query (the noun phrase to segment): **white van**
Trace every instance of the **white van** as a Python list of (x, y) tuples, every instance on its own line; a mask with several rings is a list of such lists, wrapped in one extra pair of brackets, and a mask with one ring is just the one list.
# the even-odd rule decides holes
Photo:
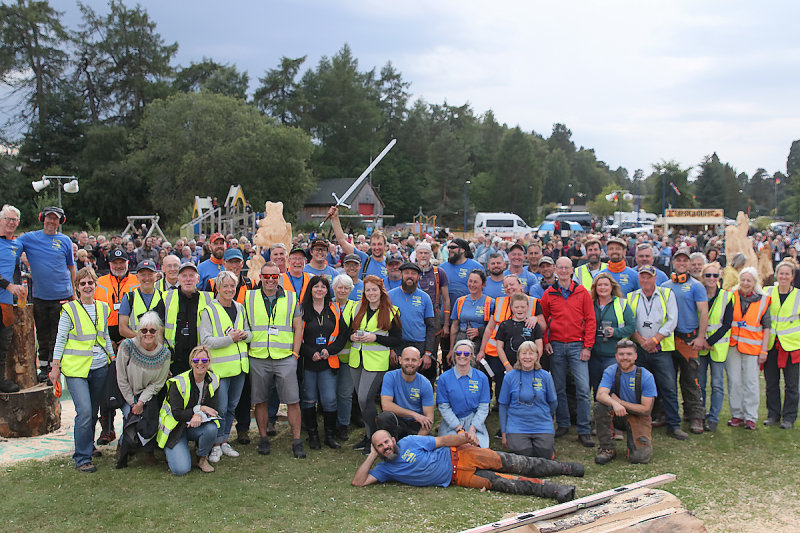
[(498, 212), (493, 213), (485, 212), (480, 212), (475, 215), (474, 231), (476, 235), (489, 233), (496, 234), (502, 238), (515, 238), (524, 236), (527, 233), (532, 233), (533, 229), (526, 224), (518, 215), (512, 213)]

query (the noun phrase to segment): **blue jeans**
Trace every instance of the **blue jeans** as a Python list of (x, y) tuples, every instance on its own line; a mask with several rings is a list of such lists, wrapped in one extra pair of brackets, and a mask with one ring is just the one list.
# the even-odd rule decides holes
[(608, 367), (616, 363), (616, 359), (615, 356), (602, 356), (592, 353), (588, 363), (589, 377), (590, 384), (592, 391), (592, 398), (594, 398), (604, 372)]
[(588, 362), (580, 360), (580, 353), (583, 347), (583, 343), (579, 341), (566, 343), (551, 341), (553, 352), (551, 359), (551, 371), (558, 398), (558, 406), (556, 412), (556, 419), (559, 428), (570, 428), (570, 418), (566, 392), (566, 382), (567, 368), (570, 368), (574, 378), (576, 389), (577, 411), (577, 431), (579, 435), (584, 434), (589, 435), (591, 430), (590, 425), (590, 390), (588, 366)]
[(68, 389), (73, 399), (76, 414), (74, 424), (74, 434), (75, 450), (73, 457), (76, 467), (91, 463), (94, 446), (94, 432), (100, 400), (104, 390), (108, 366), (104, 365), (103, 367), (90, 371), (86, 378), (65, 376)]
[(197, 442), (197, 457), (208, 457), (217, 435), (217, 429), (216, 424), (212, 421), (208, 421), (195, 428), (186, 427), (177, 443), (171, 448), (165, 446), (164, 450), (170, 470), (175, 475), (181, 476), (186, 474), (191, 470), (192, 462), (188, 444), (189, 440)]
[(221, 422), (217, 432), (216, 444), (220, 444), (227, 441), (235, 418), (236, 408), (238, 405), (244, 385), (245, 377), (245, 373), (241, 373), (235, 376), (220, 378), (217, 393), (218, 397), (219, 415)]
[(700, 355), (698, 358), (698, 382), (700, 387), (702, 404), (705, 409), (706, 401), (707, 370), (710, 366), (711, 382), (711, 387), (710, 404), (706, 419), (712, 422), (719, 422), (719, 416), (724, 400), (724, 375), (725, 363), (713, 361), (709, 355)]
[(673, 430), (680, 428), (681, 419), (679, 415), (677, 393), (677, 379), (671, 351), (662, 351), (654, 353), (649, 353), (637, 346), (638, 357), (636, 364), (648, 370), (653, 374), (658, 393), (665, 416), (668, 428)]
[(351, 414), (354, 386), (350, 369), (345, 362), (338, 371), (336, 375), (336, 391), (337, 413), (337, 425), (342, 426), (349, 427)]
[(330, 412), (337, 410), (336, 395), (337, 390), (336, 385), (336, 377), (331, 369), (330, 368), (318, 371), (305, 370), (302, 387), (301, 404), (301, 408), (314, 408), (318, 400), (322, 403), (323, 411)]

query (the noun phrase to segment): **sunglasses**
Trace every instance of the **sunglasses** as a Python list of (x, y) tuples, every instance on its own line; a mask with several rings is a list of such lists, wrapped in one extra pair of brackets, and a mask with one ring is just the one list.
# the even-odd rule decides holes
[(451, 245), (447, 247), (450, 250), (454, 250), (460, 248), (459, 246), (455, 245)]
[(473, 354), (469, 351), (456, 351), (454, 352), (456, 356), (469, 357)]
[(720, 276), (719, 272), (715, 274), (711, 273), (706, 273), (704, 274), (705, 278), (719, 278)]
[(193, 358), (192, 361), (193, 363), (198, 364), (207, 364), (210, 360), (209, 358), (205, 357), (201, 358)]
[(264, 279), (271, 279), (276, 280), (280, 278), (280, 274), (261, 274), (261, 278)]
[(79, 281), (79, 286), (86, 286), (93, 285), (96, 283), (93, 281), (81, 281), (80, 283)]
[(144, 334), (155, 334), (157, 333), (157, 329), (155, 328), (142, 328), (140, 331)]

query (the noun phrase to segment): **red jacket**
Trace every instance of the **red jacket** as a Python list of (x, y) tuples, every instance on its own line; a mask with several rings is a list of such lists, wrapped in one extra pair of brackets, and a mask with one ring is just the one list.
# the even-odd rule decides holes
[(560, 342), (583, 342), (584, 348), (591, 349), (594, 343), (596, 330), (596, 321), (592, 299), (588, 291), (582, 286), (571, 280), (569, 297), (565, 299), (557, 282), (549, 287), (544, 293), (541, 299), (541, 305), (545, 320), (548, 325), (546, 340)]

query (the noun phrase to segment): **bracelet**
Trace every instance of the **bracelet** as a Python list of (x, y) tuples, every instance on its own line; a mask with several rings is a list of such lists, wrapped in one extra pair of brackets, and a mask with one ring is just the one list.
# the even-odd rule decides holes
[(655, 338), (657, 337), (653, 337), (652, 340), (655, 344), (659, 344), (659, 341)]
[(451, 314), (451, 311), (447, 310), (443, 311), (444, 314)]
[(504, 364), (504, 367), (508, 368), (512, 368), (512, 364), (511, 366), (510, 362), (506, 361)]
[(458, 430), (457, 429), (457, 434), (464, 434), (465, 432), (465, 431), (462, 426), (462, 428)]

